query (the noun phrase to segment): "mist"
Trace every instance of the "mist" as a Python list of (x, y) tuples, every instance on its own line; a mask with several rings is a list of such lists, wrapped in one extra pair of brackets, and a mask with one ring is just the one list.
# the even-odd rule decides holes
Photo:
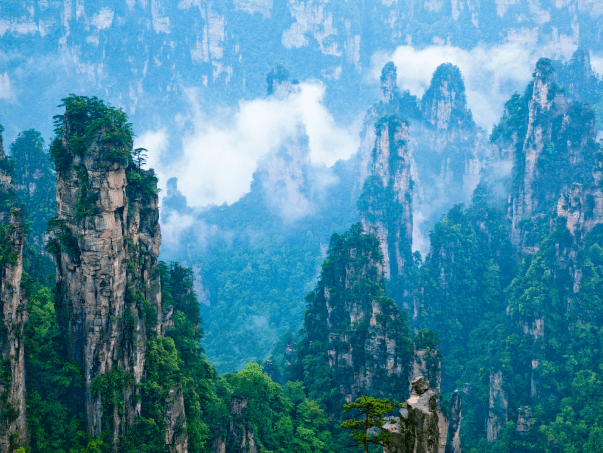
[[(257, 98), (250, 101), (240, 101), (235, 109), (224, 109), (212, 117), (202, 112), (194, 89), (188, 91), (192, 129), (180, 138), (174, 137), (165, 129), (148, 130), (140, 134), (135, 146), (149, 149), (148, 167), (155, 168), (160, 180), (160, 188), (165, 190), (165, 183), (170, 177), (177, 176), (179, 189), (187, 198), (189, 206), (232, 204), (249, 192), (253, 174), (262, 158), (275, 151), (302, 128), (308, 136), (309, 158), (312, 165), (331, 167), (338, 159), (347, 159), (358, 150), (360, 121), (347, 125), (338, 125), (323, 103), (326, 87), (319, 81), (299, 83), (299, 89), (285, 96), (274, 96)], [(181, 145), (181, 152), (174, 152), (173, 143)]]
[(465, 81), (468, 106), (472, 111), (476, 124), (489, 132), (502, 115), (504, 104), (514, 92), (522, 92), (530, 80), (537, 60), (544, 55), (536, 46), (517, 43), (511, 43), (492, 46), (479, 45), (469, 51), (449, 45), (428, 47), (420, 50), (408, 45), (398, 47), (391, 53), (379, 52), (373, 55), (372, 66), (369, 76), (370, 80), (378, 82), (382, 67), (389, 61), (393, 61), (398, 68), (398, 85), (401, 90), (409, 90), (413, 95), (422, 96), (430, 83), (433, 72), (440, 64), (449, 62), (459, 67)]

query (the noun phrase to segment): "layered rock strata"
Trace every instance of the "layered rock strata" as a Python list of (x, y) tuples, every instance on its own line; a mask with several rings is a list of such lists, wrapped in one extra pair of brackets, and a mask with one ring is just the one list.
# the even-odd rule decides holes
[(414, 349), (409, 376), (410, 391), (412, 392), (416, 382), (422, 378), (436, 393), (436, 412), (438, 419), (438, 453), (445, 453), (448, 445), (449, 429), (449, 420), (445, 415), (442, 406), (440, 384), (441, 386), (441, 356), (437, 347), (419, 347), (415, 341)]
[(28, 320), (27, 303), (21, 288), (21, 280), (23, 269), (23, 249), (24, 233), (23, 218), (20, 210), (15, 207), (17, 203), (15, 190), (10, 172), (10, 166), (4, 151), (0, 126), (0, 197), (3, 207), (0, 213), (0, 243), (2, 250), (0, 258), (0, 301), (2, 305), (2, 328), (0, 332), (0, 351), (3, 363), (0, 372), (0, 410), (2, 414), (0, 429), (0, 450), (4, 452), (13, 451), (27, 443), (25, 371), (25, 356), (23, 334), (25, 324)]
[[(565, 239), (555, 245), (558, 269), (551, 270), (553, 280), (558, 279), (561, 272), (567, 272), (573, 279), (574, 293), (579, 291), (581, 274), (578, 268), (578, 251), (583, 248), (585, 236), (603, 221), (603, 194), (600, 188), (602, 162), (596, 139), (596, 118), (589, 105), (570, 101), (564, 91), (554, 81), (563, 79), (568, 83), (567, 92), (579, 98), (581, 80), (590, 87), (592, 76), (583, 65), (590, 64), (581, 53), (573, 57), (574, 73), (556, 77), (553, 62), (543, 58), (538, 61), (533, 79), (523, 96), (516, 95), (506, 104), (506, 111), (499, 125), (493, 129), (493, 146), (513, 155), (514, 164), (508, 215), (511, 225), (511, 239), (521, 255), (534, 254), (540, 249), (542, 241), (556, 231), (569, 233), (569, 241)], [(529, 399), (547, 397), (541, 387), (541, 364), (546, 361), (547, 323), (551, 321), (551, 307), (533, 304), (530, 309), (518, 307), (516, 303), (508, 308), (518, 333), (529, 337), (534, 346), (527, 362), (523, 364), (529, 383)], [(495, 440), (508, 420), (509, 401), (503, 386), (505, 378), (501, 370), (491, 369), (490, 374), (490, 397), (486, 428), (488, 441)], [(572, 304), (568, 299), (568, 312)]]
[[(596, 148), (595, 116), (588, 105), (569, 101), (563, 92), (553, 81), (553, 66), (549, 59), (541, 59), (537, 64), (533, 80), (523, 97), (513, 98), (506, 106), (514, 112), (506, 112), (497, 132), (493, 135), (495, 147), (513, 152), (514, 161), (513, 189), (509, 202), (509, 215), (512, 226), (511, 239), (522, 253), (532, 253), (538, 249), (537, 236), (540, 227), (547, 224), (561, 194), (570, 191), (573, 184), (584, 184), (592, 181), (593, 159)], [(590, 220), (591, 225), (599, 220)]]

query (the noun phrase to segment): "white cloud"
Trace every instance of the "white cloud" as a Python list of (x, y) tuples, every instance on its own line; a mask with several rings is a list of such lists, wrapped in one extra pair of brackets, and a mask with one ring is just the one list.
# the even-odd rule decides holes
[(207, 116), (199, 110), (194, 90), (188, 92), (192, 107), (194, 130), (182, 138), (182, 151), (176, 158), (169, 153), (168, 144), (170, 140), (165, 130), (144, 132), (135, 143), (149, 149), (149, 167), (157, 168), (161, 187), (170, 176), (178, 177), (178, 187), (186, 197), (190, 206), (201, 206), (209, 204), (233, 203), (249, 191), (253, 173), (260, 158), (278, 147), (289, 137), (295, 135), (300, 125), (305, 128), (309, 138), (311, 163), (330, 166), (340, 159), (349, 158), (358, 148), (358, 125), (347, 127), (337, 125), (323, 103), (326, 87), (319, 82), (301, 83), (299, 91), (284, 97), (259, 98), (251, 101), (241, 101), (236, 109)]
[(90, 19), (91, 24), (100, 29), (109, 28), (112, 24), (114, 17), (114, 11), (106, 7), (102, 9), (102, 10), (92, 17), (91, 21)]
[(429, 85), (433, 73), (440, 64), (448, 62), (459, 66), (465, 80), (468, 104), (478, 125), (488, 130), (499, 120), (502, 115), (504, 104), (515, 91), (522, 92), (531, 79), (535, 64), (542, 55), (538, 47), (519, 43), (513, 43), (488, 47), (479, 45), (469, 51), (453, 46), (433, 46), (418, 50), (411, 46), (400, 46), (392, 53), (379, 52), (373, 56), (370, 76), (371, 80), (378, 80), (382, 68), (387, 61), (394, 61), (398, 69), (398, 84), (401, 89), (409, 89), (412, 94), (421, 96)]
[(591, 51), (591, 65), (597, 74), (598, 73), (599, 75), (603, 75), (603, 55), (601, 54), (593, 54)]
[(11, 87), (11, 83), (7, 72), (3, 73), (5, 74), (0, 74), (0, 99), (11, 100), (12, 100), (13, 96), (13, 95)]

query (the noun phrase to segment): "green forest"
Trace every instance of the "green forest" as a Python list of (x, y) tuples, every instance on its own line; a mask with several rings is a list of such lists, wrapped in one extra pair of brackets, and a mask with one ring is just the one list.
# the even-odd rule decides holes
[[(450, 101), (451, 115), (441, 161), (453, 162), (451, 173), (462, 171), (477, 137), (460, 70), (449, 63), (438, 67), (422, 100), (387, 85), (397, 74), (393, 63), (386, 64), (380, 81), (391, 93), (376, 104), (364, 125), (375, 132), (368, 176), (362, 181), (346, 162), (335, 164), (342, 177), (318, 213), (291, 226), (271, 215), (257, 172), (249, 193), (236, 203), (205, 210), (199, 216), (204, 222), (229, 226), (230, 235), (219, 236), (194, 260), (182, 251), (181, 261), (161, 261), (160, 209), (187, 209), (157, 191), (157, 176), (143, 164), (147, 150), (134, 147), (134, 131), (126, 113), (96, 98), (71, 94), (62, 101), (49, 147), (35, 129), (22, 131), (10, 145), (0, 141), (0, 249), (2, 321), (0, 332), (3, 362), (0, 371), (1, 444), (3, 451), (58, 453), (142, 452), (272, 453), (407, 452), (476, 453), (490, 452), (587, 453), (603, 450), (603, 151), (596, 139), (600, 122), (598, 90), (577, 90), (580, 52), (565, 66), (541, 57), (524, 92), (513, 94), (487, 140), (493, 150), (467, 203), (454, 204), (430, 226), (428, 252), (412, 252), (413, 203), (420, 197), (410, 156), (444, 133), (429, 119), (437, 105)], [(273, 81), (287, 82), (287, 71), (280, 67), (268, 75), (269, 96)], [(207, 296), (195, 293), (197, 273), (192, 266), (202, 269)], [(413, 146), (414, 122), (425, 134)], [(502, 161), (513, 164), (508, 174), (498, 171)]]

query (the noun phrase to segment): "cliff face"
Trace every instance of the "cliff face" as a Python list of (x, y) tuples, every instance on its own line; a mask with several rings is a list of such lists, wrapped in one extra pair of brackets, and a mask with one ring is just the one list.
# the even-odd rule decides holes
[[(410, 43), (419, 47), (445, 43), (471, 50), (479, 40), (487, 44), (514, 43), (540, 44), (567, 56), (578, 43), (600, 50), (601, 12), (596, 1), (541, 2), (535, 7), (528, 1), (443, 0), (420, 2), (366, 4), (358, 0), (352, 1), (307, 2), (294, 0), (281, 5), (271, 0), (246, 1), (238, 0), (223, 5), (203, 0), (136, 2), (117, 3), (111, 0), (66, 2), (56, 0), (18, 1), (0, 4), (0, 40), (16, 50), (16, 56), (3, 72), (2, 99), (9, 99), (22, 77), (27, 77), (24, 86), (48, 69), (32, 72), (26, 61), (49, 56), (60, 62), (56, 74), (69, 79), (69, 85), (104, 90), (111, 84), (115, 102), (122, 98), (129, 114), (147, 115), (150, 107), (163, 108), (158, 102), (168, 93), (183, 94), (182, 86), (195, 86), (212, 97), (231, 99), (243, 92), (252, 96), (257, 95), (267, 67), (266, 61), (279, 60), (278, 55), (289, 55), (286, 60), (302, 78), (317, 78), (353, 91), (371, 66), (371, 57), (378, 48), (388, 51)], [(66, 85), (59, 85), (61, 92), (47, 93), (32, 91), (31, 100), (58, 99)], [(257, 42), (262, 42), (266, 60), (258, 59)], [(24, 120), (30, 103), (23, 101), (20, 107)], [(49, 113), (54, 105), (47, 101), (43, 114)], [(119, 39), (124, 44), (117, 50), (111, 43)], [(103, 58), (107, 54), (113, 54), (111, 62)], [(140, 48), (139, 40), (150, 44)], [(33, 39), (40, 46), (30, 46)]]
[(508, 420), (508, 398), (503, 388), (503, 373), (499, 369), (498, 371), (490, 370), (489, 383), (490, 387), (489, 398), (489, 410), (486, 425), (486, 431), (487, 439), (490, 441), (496, 440), (502, 428), (504, 427)]
[(384, 453), (437, 453), (441, 451), (440, 442), (439, 419), (437, 405), (437, 392), (421, 377), (414, 380), (411, 385), (411, 394), (404, 407), (399, 412), (399, 417), (394, 417), (384, 428), (391, 432), (393, 443), (388, 447), (384, 447)]
[[(420, 332), (417, 336), (414, 343), (414, 350), (409, 375), (409, 388), (412, 394), (420, 381), (424, 381), (426, 386), (432, 389), (435, 394), (435, 415), (437, 416), (438, 438), (438, 453), (445, 453), (449, 446), (449, 421), (443, 411), (441, 397), (441, 355), (438, 349), (437, 342), (430, 339), (424, 332)], [(460, 449), (460, 438), (457, 443)], [(460, 426), (455, 427), (458, 430)]]
[(429, 139), (432, 147), (440, 154), (447, 143), (461, 137), (475, 127), (471, 113), (467, 108), (464, 82), (459, 69), (450, 63), (446, 63), (439, 66), (434, 73), (430, 85), (421, 100), (421, 109), (423, 113), (424, 127), (428, 128)]
[[(131, 135), (122, 113), (80, 98), (69, 98), (51, 150), (57, 172), (57, 217), (52, 221), (53, 231), (49, 247), (54, 255), (57, 271), (57, 285), (60, 296), (56, 303), (62, 334), (66, 341), (70, 358), (81, 366), (85, 384), (84, 399), (88, 436), (98, 437), (102, 430), (109, 430), (111, 439), (114, 443), (141, 413), (139, 386), (145, 374), (146, 341), (152, 330), (161, 337), (168, 327), (170, 311), (163, 312), (157, 260), (161, 239), (158, 218), (158, 200), (155, 190), (157, 181), (152, 172), (134, 168), (131, 161)], [(88, 133), (83, 141), (76, 140), (84, 130)], [(118, 401), (106, 400), (115, 391)], [(186, 445), (186, 437), (179, 442)], [(100, 110), (99, 118), (93, 116)]]
[(452, 399), (450, 409), (450, 422), (448, 434), (448, 440), (446, 448), (446, 451), (450, 453), (462, 453), (460, 433), (462, 421), (462, 397), (457, 389), (452, 395)]
[(570, 101), (554, 80), (565, 80), (565, 92), (574, 99), (583, 96), (588, 86), (596, 85), (587, 55), (578, 50), (569, 65), (560, 67), (564, 74), (555, 75), (554, 63), (547, 59), (538, 60), (532, 82), (522, 96), (516, 95), (507, 103), (505, 114), (499, 125), (494, 128), (492, 138), (494, 146), (513, 154), (514, 164), (508, 215), (511, 226), (511, 238), (523, 259), (517, 276), (507, 290), (507, 314), (513, 329), (507, 338), (520, 338), (523, 346), (517, 345), (507, 352), (512, 358), (512, 370), (523, 379), (521, 386), (524, 398), (509, 394), (511, 375), (509, 370), (503, 372), (500, 367), (491, 367), (489, 375), (490, 386), (488, 415), (486, 419), (487, 440), (495, 441), (511, 416), (517, 416), (517, 432), (522, 436), (528, 436), (532, 419), (528, 405), (535, 401), (554, 400), (565, 396), (551, 382), (562, 382), (564, 377), (548, 375), (547, 370), (556, 367), (564, 344), (571, 344), (571, 332), (580, 325), (585, 325), (601, 318), (579, 302), (590, 296), (583, 295), (582, 278), (588, 247), (597, 241), (599, 224), (603, 223), (603, 195), (600, 188), (601, 174), (601, 153), (596, 141), (595, 117), (589, 105)]
[(574, 183), (587, 183), (592, 179), (593, 158), (596, 150), (595, 139), (595, 117), (588, 105), (569, 102), (552, 78), (553, 66), (549, 59), (540, 59), (537, 65), (533, 81), (521, 98), (515, 97), (507, 105), (507, 111), (500, 124), (493, 132), (493, 140), (496, 146), (514, 151), (513, 189), (510, 198), (509, 216), (512, 223), (512, 240), (522, 253), (533, 253), (538, 247), (536, 236), (538, 231), (547, 224), (553, 209), (561, 193), (569, 190)]
[(408, 125), (395, 116), (382, 117), (375, 125), (376, 131), (376, 139), (373, 152), (371, 173), (365, 182), (358, 204), (362, 224), (365, 232), (374, 234), (379, 240), (384, 260), (384, 277), (390, 279), (403, 274), (405, 263), (412, 259), (411, 245), (412, 241), (412, 187), (410, 154), (408, 148)]
[(23, 269), (23, 249), (24, 233), (23, 220), (20, 209), (16, 209), (17, 201), (16, 192), (12, 182), (11, 165), (5, 154), (2, 139), (2, 129), (0, 125), (0, 198), (2, 202), (0, 209), (0, 241), (2, 248), (0, 259), (0, 301), (2, 305), (2, 329), (0, 333), (0, 351), (3, 362), (0, 374), (0, 409), (3, 419), (0, 426), (0, 450), (8, 452), (26, 444), (27, 439), (25, 388), (25, 361), (23, 336), (24, 326), (28, 319), (27, 304), (21, 289), (21, 280)]

